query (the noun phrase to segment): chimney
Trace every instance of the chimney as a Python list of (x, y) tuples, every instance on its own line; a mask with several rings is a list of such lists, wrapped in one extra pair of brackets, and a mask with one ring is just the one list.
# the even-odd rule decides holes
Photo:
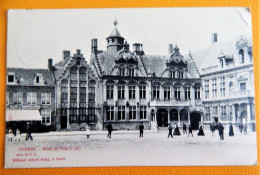
[(218, 39), (217, 33), (212, 33), (212, 44), (213, 44), (217, 43)]
[(143, 45), (139, 43), (135, 43), (134, 45), (133, 43), (133, 52), (137, 55), (143, 55), (144, 54), (143, 49)]
[(53, 59), (49, 58), (51, 59), (48, 59), (48, 69), (51, 70), (52, 68)]
[(70, 57), (70, 51), (66, 50), (64, 50), (63, 53), (63, 57), (64, 61), (66, 58)]
[(79, 49), (77, 49), (76, 52), (78, 55), (81, 54), (81, 50)]
[(170, 56), (173, 52), (173, 45), (171, 44), (169, 44), (168, 49), (168, 53)]
[(126, 40), (123, 46), (124, 48), (124, 50), (129, 50), (129, 45)]
[(91, 46), (92, 54), (96, 54), (97, 50), (97, 44), (98, 40), (94, 38), (94, 39), (91, 40)]

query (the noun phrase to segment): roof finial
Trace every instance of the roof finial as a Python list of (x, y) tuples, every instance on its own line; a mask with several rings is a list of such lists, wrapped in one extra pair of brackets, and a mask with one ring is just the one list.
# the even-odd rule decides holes
[(113, 22), (114, 26), (116, 26), (117, 25), (117, 21), (116, 16)]

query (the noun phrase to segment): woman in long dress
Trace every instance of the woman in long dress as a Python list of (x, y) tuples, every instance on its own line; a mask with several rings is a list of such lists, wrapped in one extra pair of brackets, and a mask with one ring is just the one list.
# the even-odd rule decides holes
[(200, 136), (205, 136), (203, 129), (202, 123), (199, 128), (199, 131), (197, 135)]
[(11, 128), (9, 128), (8, 133), (8, 142), (13, 140), (14, 136), (13, 132)]
[(178, 135), (176, 136), (181, 135), (178, 127), (177, 123), (175, 123), (175, 127), (173, 135)]

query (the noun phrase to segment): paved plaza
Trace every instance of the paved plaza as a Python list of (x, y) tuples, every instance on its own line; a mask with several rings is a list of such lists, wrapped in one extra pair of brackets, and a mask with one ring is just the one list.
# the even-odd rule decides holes
[[(112, 133), (112, 139), (106, 138), (106, 132), (94, 132), (88, 140), (84, 134), (84, 131), (72, 133), (68, 131), (67, 135), (51, 133), (47, 134), (33, 134), (35, 140), (31, 141), (24, 141), (24, 135), (21, 142), (6, 142), (6, 163), (7, 167), (40, 167), (49, 166), (53, 167), (62, 166), (139, 166), (147, 166), (151, 165), (158, 166), (203, 165), (251, 165), (256, 164), (257, 157), (256, 144), (256, 133), (250, 132), (247, 135), (236, 133), (234, 137), (229, 137), (226, 131), (224, 140), (220, 140), (217, 131), (213, 137), (209, 131), (205, 131), (205, 136), (196, 136), (197, 131), (193, 131), (194, 137), (188, 137), (187, 134), (171, 138), (167, 138), (167, 131), (153, 132), (145, 130), (143, 138), (139, 138), (138, 132), (134, 131), (126, 131), (122, 132), (116, 131)], [(41, 159), (38, 161), (28, 162), (29, 156), (21, 155), (21, 158), (27, 158), (26, 162), (14, 162), (14, 158), (19, 154), (30, 153), (35, 154), (34, 159)], [(32, 150), (26, 151), (27, 148), (32, 148)]]

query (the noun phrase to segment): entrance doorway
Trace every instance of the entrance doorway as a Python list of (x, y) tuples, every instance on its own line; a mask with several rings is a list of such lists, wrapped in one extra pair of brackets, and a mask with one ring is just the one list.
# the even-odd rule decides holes
[(66, 129), (67, 127), (67, 116), (61, 116), (60, 125), (61, 123), (61, 129)]
[(201, 121), (201, 117), (200, 113), (196, 112), (192, 112), (190, 115), (190, 121), (192, 129), (199, 129), (199, 122)]
[(170, 121), (178, 122), (178, 111), (176, 109), (172, 109), (170, 112)]
[(168, 125), (168, 111), (164, 109), (159, 109), (157, 113), (157, 121), (158, 127), (167, 127)]

